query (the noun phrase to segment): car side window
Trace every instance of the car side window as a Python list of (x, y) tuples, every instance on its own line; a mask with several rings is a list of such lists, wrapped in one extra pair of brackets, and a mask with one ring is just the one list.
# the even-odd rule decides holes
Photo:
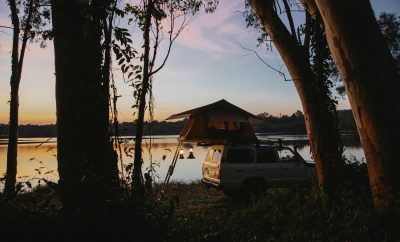
[(277, 162), (277, 158), (274, 149), (270, 148), (261, 148), (257, 150), (257, 163), (275, 163)]
[(296, 162), (297, 160), (297, 159), (294, 153), (289, 149), (282, 148), (284, 149), (278, 149), (278, 155), (281, 162)]
[(209, 151), (208, 152), (205, 160), (209, 162), (212, 162), (213, 160), (214, 153), (214, 149), (209, 149)]
[(220, 162), (222, 155), (222, 151), (218, 149), (215, 149), (214, 151), (213, 162), (218, 163)]
[(238, 164), (239, 163), (253, 163), (254, 158), (253, 149), (247, 148), (240, 149), (238, 148), (232, 148), (227, 151), (227, 159), (228, 163)]

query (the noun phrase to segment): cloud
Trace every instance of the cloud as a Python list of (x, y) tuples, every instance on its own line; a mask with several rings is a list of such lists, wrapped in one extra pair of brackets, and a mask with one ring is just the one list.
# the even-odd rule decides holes
[(185, 31), (178, 38), (177, 43), (185, 47), (206, 52), (215, 57), (217, 57), (223, 53), (235, 51), (232, 47), (234, 46), (233, 42), (241, 36), (245, 30), (243, 25), (240, 25), (239, 21), (233, 21), (231, 20), (242, 16), (237, 11), (244, 7), (238, 0), (231, 1), (221, 1), (216, 11), (212, 14), (201, 13), (196, 16)]

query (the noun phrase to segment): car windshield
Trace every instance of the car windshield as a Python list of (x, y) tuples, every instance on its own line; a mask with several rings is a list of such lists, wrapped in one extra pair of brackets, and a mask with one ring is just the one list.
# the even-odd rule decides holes
[(281, 162), (296, 162), (297, 160), (297, 159), (294, 153), (289, 149), (285, 148), (282, 148), (278, 150), (278, 155)]
[(257, 163), (276, 163), (277, 161), (276, 156), (274, 150), (275, 149), (269, 148), (261, 148), (257, 150)]

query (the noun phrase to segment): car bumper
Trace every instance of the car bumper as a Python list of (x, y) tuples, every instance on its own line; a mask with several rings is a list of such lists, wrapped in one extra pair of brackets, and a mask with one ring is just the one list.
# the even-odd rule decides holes
[(201, 181), (203, 181), (201, 182), (207, 186), (219, 188), (221, 188), (221, 184), (219, 182), (206, 179), (203, 178)]

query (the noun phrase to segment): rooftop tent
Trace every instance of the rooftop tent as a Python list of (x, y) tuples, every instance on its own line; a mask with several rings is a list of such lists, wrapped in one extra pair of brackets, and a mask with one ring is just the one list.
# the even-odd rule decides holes
[(184, 118), (189, 118), (189, 120), (181, 132), (178, 140), (188, 142), (203, 142), (209, 144), (240, 143), (249, 143), (258, 142), (251, 124), (258, 124), (266, 122), (260, 119), (256, 116), (222, 99), (220, 101), (207, 105), (170, 116), (167, 120), (179, 119)]

